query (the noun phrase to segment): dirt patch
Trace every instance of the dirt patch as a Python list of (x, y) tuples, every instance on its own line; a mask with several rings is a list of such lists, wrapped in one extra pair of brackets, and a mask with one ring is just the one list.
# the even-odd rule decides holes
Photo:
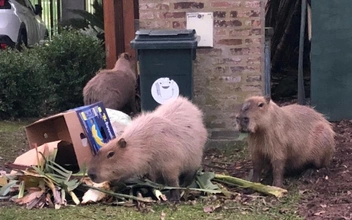
[(352, 172), (349, 171), (352, 166), (351, 153), (352, 155), (352, 120), (348, 121), (342, 121), (334, 124), (334, 129), (337, 133), (336, 142), (337, 140), (337, 151), (330, 166), (325, 169), (321, 169), (313, 174), (310, 178), (302, 178), (299, 184), (299, 188), (303, 194), (300, 204), (299, 212), (301, 216), (305, 217), (307, 219), (352, 219)]

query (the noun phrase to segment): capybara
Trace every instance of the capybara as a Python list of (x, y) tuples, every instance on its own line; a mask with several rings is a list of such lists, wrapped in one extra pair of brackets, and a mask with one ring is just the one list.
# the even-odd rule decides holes
[(335, 151), (335, 134), (330, 123), (323, 116), (311, 107), (295, 104), (280, 107), (267, 96), (253, 96), (245, 100), (239, 113), (236, 117), (236, 129), (242, 132), (248, 132), (248, 146), (251, 154), (253, 166), (253, 173), (251, 181), (255, 182), (259, 182), (261, 178), (261, 174), (264, 169), (268, 169), (272, 174), (273, 180), (272, 185), (280, 187), (283, 187), (283, 183), (284, 175), (288, 173), (302, 172), (309, 167), (318, 169), (329, 165), (331, 159)]
[(136, 94), (136, 82), (135, 62), (131, 55), (127, 53), (121, 53), (118, 58), (113, 69), (105, 69), (101, 70), (91, 79), (88, 82), (83, 89), (84, 104), (87, 105), (97, 102), (102, 101), (105, 108), (109, 108), (121, 111), (127, 114), (133, 113), (133, 114), (137, 113), (136, 108), (135, 98)]
[[(186, 98), (181, 96), (177, 98), (170, 100), (159, 106), (153, 111), (149, 112), (144, 112), (134, 118), (125, 128), (122, 134), (117, 138), (112, 140), (99, 150), (97, 154), (92, 158), (88, 172), (90, 178), (95, 182), (109, 181), (114, 182), (122, 182), (131, 178), (145, 176), (151, 180), (158, 183), (176, 187), (189, 185), (194, 179), (197, 171), (201, 166), (204, 147), (208, 136), (203, 120), (203, 113), (196, 105)], [(169, 200), (180, 200), (180, 192), (177, 190), (171, 190)]]

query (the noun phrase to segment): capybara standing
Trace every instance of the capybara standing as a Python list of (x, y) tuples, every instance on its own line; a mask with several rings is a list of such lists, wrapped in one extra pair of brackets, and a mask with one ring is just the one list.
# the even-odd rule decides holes
[[(146, 176), (152, 181), (170, 186), (188, 186), (194, 179), (197, 171), (201, 166), (203, 151), (207, 138), (207, 131), (203, 122), (203, 113), (199, 108), (186, 98), (182, 97), (176, 99), (170, 100), (159, 106), (152, 112), (145, 112), (135, 117), (125, 128), (122, 134), (117, 138), (111, 141), (98, 151), (91, 161), (88, 173), (93, 182), (98, 182), (107, 181), (118, 182), (122, 182), (137, 176)], [(180, 195), (178, 190), (171, 190), (170, 200), (179, 200)]]
[(136, 113), (136, 105), (135, 101), (136, 91), (136, 77), (134, 60), (132, 58), (128, 53), (121, 53), (118, 58), (113, 69), (105, 69), (101, 70), (91, 79), (87, 83), (83, 90), (84, 104), (87, 105), (97, 102), (102, 101), (105, 108), (109, 108), (122, 111), (127, 114)]
[(280, 107), (267, 97), (259, 96), (254, 96), (245, 100), (239, 114), (236, 118), (236, 129), (242, 132), (248, 132), (248, 143), (253, 165), (253, 173), (251, 181), (256, 182), (260, 181), (262, 170), (267, 167), (273, 173), (273, 181), (272, 185), (282, 187), (284, 175), (287, 172), (303, 171), (307, 167), (320, 168), (329, 165), (331, 159), (335, 151), (335, 142), (334, 138), (335, 134), (329, 122), (319, 113), (310, 107), (296, 104)]

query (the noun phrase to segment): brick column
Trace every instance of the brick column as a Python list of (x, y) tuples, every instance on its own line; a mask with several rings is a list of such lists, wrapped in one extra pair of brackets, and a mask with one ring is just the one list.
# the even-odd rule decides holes
[(214, 48), (197, 48), (197, 58), (195, 62), (194, 79), (195, 86), (194, 90), (195, 96), (195, 101), (202, 109), (206, 115), (205, 120), (210, 135), (210, 139), (209, 143), (214, 146), (230, 143), (237, 140), (238, 134), (233, 130), (234, 118), (234, 114), (245, 98), (251, 95), (258, 95), (263, 94), (264, 87), (262, 79), (264, 63), (264, 0), (213, 0), (191, 1), (169, 0), (165, 1), (147, 0), (140, 0), (140, 29), (159, 29), (170, 28), (181, 29), (186, 27), (186, 12), (214, 12)]

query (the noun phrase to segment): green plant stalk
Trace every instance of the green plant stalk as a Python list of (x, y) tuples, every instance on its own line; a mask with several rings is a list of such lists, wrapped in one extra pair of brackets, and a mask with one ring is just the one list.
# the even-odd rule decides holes
[(72, 199), (75, 203), (77, 205), (81, 204), (80, 203), (80, 201), (76, 195), (73, 191), (68, 191), (68, 192)]
[(249, 188), (267, 195), (271, 195), (276, 197), (278, 198), (283, 196), (288, 191), (285, 189), (279, 188), (279, 187), (264, 185), (260, 183), (256, 183), (245, 180), (238, 178), (221, 174), (215, 174), (215, 178), (212, 180), (222, 182), (227, 184), (237, 186), (243, 188)]
[(18, 198), (22, 198), (24, 196), (25, 186), (25, 181), (21, 181), (20, 185), (19, 186), (19, 191)]
[(181, 187), (178, 187), (164, 186), (160, 184), (156, 183), (155, 183), (147, 179), (146, 178), (145, 182), (139, 182), (131, 187), (141, 187), (145, 186), (159, 189), (160, 190), (170, 190), (174, 189), (185, 190), (189, 190), (205, 192), (210, 193), (216, 194), (218, 193), (222, 193), (222, 191), (220, 190), (207, 189), (199, 188)]

